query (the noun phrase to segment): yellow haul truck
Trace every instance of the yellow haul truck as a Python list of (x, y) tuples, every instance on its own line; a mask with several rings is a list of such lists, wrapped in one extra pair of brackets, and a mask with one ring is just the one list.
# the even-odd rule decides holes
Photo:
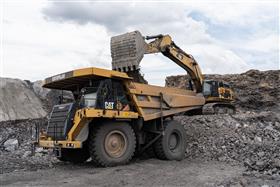
[(136, 151), (140, 153), (151, 147), (159, 159), (176, 160), (180, 160), (184, 158), (186, 146), (186, 134), (183, 126), (173, 119), (173, 115), (183, 112), (200, 108), (205, 104), (205, 99), (202, 94), (198, 94), (193, 91), (181, 89), (153, 86), (134, 82), (126, 73), (115, 71), (96, 68), (85, 68), (64, 73), (45, 79), (44, 88), (72, 91), (75, 101), (71, 103), (62, 104), (54, 106), (50, 116), (46, 133), (41, 134), (39, 140), (39, 146), (46, 148), (53, 148), (59, 160), (77, 163), (83, 162), (91, 157), (92, 161), (97, 165), (102, 166), (112, 166), (127, 163), (132, 158)]

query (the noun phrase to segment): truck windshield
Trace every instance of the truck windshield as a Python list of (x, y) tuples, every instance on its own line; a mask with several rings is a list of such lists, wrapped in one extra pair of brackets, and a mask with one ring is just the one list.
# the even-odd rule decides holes
[(95, 107), (96, 103), (96, 99), (97, 93), (95, 92), (93, 93), (89, 93), (84, 95), (84, 106), (87, 107)]
[(82, 96), (81, 95), (80, 105), (83, 107), (94, 107), (96, 106), (97, 94), (98, 87), (86, 87), (81, 90)]

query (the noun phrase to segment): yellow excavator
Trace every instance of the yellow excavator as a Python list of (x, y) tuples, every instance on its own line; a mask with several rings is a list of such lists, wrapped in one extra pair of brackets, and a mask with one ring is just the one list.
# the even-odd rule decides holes
[[(234, 99), (233, 92), (229, 85), (230, 84), (215, 80), (204, 80), (204, 77), (197, 62), (192, 55), (186, 53), (181, 48), (177, 46), (169, 35), (159, 35), (143, 37), (139, 31), (136, 31), (127, 33), (117, 36), (111, 38), (111, 46), (112, 66), (114, 70), (128, 73), (128, 75), (135, 77), (135, 80), (143, 80), (134, 75), (139, 75), (140, 63), (145, 54), (161, 53), (170, 59), (185, 70), (186, 70), (191, 79), (189, 83), (189, 89), (196, 91), (196, 93), (202, 93), (206, 100), (206, 104), (201, 108), (202, 114), (218, 114), (227, 113), (231, 114), (235, 113), (235, 108), (232, 103)], [(148, 43), (144, 40), (153, 40)]]

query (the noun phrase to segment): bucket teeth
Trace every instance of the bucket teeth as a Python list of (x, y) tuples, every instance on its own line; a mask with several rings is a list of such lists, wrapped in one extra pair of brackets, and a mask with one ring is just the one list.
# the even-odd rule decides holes
[(111, 40), (111, 49), (112, 65), (112, 69), (115, 70), (123, 72), (127, 72), (137, 70), (139, 69), (139, 64), (143, 57), (145, 52), (145, 42), (143, 37), (139, 31), (133, 31), (135, 32), (131, 32), (124, 34), (112, 37)]

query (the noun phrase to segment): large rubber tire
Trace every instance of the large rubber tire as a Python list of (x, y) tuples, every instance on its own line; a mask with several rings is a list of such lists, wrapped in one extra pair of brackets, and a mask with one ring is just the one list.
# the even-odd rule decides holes
[(184, 128), (179, 122), (172, 120), (168, 121), (164, 121), (164, 135), (155, 142), (154, 147), (155, 154), (157, 158), (164, 160), (181, 160), (185, 158), (185, 152), (187, 144), (186, 141), (186, 133)]
[(135, 152), (136, 143), (136, 139), (134, 131), (128, 123), (124, 122), (109, 122), (99, 125), (93, 125), (90, 130), (89, 139), (89, 150), (93, 163), (98, 166), (105, 167), (120, 165), (126, 164), (130, 161), (133, 156)]
[(77, 163), (82, 163), (89, 159), (90, 157), (90, 155), (88, 151), (86, 146), (82, 147), (84, 148), (78, 149), (70, 149), (62, 148), (61, 151), (61, 157), (57, 157), (60, 161), (67, 162), (67, 161), (72, 163), (79, 164)]

